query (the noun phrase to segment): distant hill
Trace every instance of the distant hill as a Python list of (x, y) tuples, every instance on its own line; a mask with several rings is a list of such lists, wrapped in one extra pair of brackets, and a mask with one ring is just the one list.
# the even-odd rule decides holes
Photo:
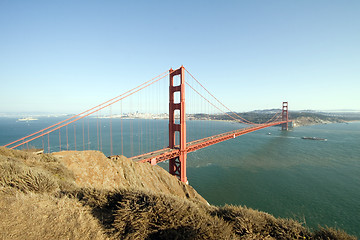
[[(289, 111), (289, 119), (295, 123), (294, 126), (299, 126), (319, 124), (338, 123), (352, 121), (360, 121), (360, 112), (320, 112), (308, 110), (304, 111)], [(235, 113), (239, 116), (251, 122), (256, 123), (263, 123), (267, 121), (273, 117), (275, 113), (280, 112), (280, 109), (267, 109), (265, 110), (258, 110), (247, 112)], [(205, 114), (188, 114), (188, 118), (191, 120), (213, 120), (234, 121), (238, 118), (235, 114), (231, 113), (226, 114), (213, 114), (209, 115)]]
[(32, 153), (0, 147), (0, 239), (356, 239), (342, 231), (329, 228), (321, 228), (313, 233), (300, 223), (293, 220), (276, 218), (266, 213), (239, 206), (211, 206), (190, 186), (182, 183), (158, 166), (152, 166), (146, 163), (135, 163), (125, 157), (116, 161), (106, 158), (102, 153), (95, 151), (75, 151), (36, 155)]

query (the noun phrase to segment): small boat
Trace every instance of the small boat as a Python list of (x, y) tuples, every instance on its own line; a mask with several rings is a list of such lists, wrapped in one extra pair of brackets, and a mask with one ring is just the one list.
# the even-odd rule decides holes
[(31, 117), (27, 117), (29, 118), (20, 118), (16, 121), (26, 121), (26, 122), (30, 121), (34, 121), (38, 120), (38, 119)]
[(268, 134), (267, 132), (267, 135), (271, 135), (270, 131)]
[(325, 138), (311, 137), (302, 137), (302, 139), (309, 140), (316, 140), (323, 141), (327, 141), (327, 139)]

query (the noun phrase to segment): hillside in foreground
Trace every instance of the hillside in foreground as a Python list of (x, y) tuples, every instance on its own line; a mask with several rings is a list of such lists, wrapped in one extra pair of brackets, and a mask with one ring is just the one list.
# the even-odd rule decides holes
[(276, 218), (269, 214), (240, 206), (210, 206), (191, 186), (183, 184), (160, 167), (147, 164), (135, 163), (125, 158), (115, 161), (108, 159), (98, 151), (70, 152), (36, 155), (24, 151), (12, 150), (0, 147), (0, 239), (356, 239), (342, 231), (329, 228), (321, 228), (313, 233), (300, 223), (290, 219)]

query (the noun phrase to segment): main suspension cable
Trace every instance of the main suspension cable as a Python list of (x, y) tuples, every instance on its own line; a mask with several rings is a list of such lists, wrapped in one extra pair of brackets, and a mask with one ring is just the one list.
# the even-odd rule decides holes
[[(20, 141), (31, 137), (38, 133), (43, 133), (16, 145), (10, 148), (12, 149), (34, 140), (40, 137), (50, 133), (65, 126), (82, 119), (111, 105), (122, 100), (127, 97), (128, 97), (141, 90), (159, 81), (169, 75), (168, 71), (164, 73), (128, 91), (118, 96), (99, 105), (81, 113), (82, 114), (75, 115), (79, 117), (67, 123), (63, 122), (66, 122), (76, 117), (74, 116), (66, 120), (64, 120), (58, 123), (27, 136), (6, 145), (4, 146), (8, 146)], [(64, 124), (53, 129), (49, 130), (51, 128), (61, 124), (63, 123), (64, 123)], [(45, 129), (49, 131), (44, 133)], [(85, 113), (88, 113), (82, 116), (81, 115)], [(112, 102), (110, 101), (115, 100)], [(104, 106), (102, 105), (107, 104)], [(95, 108), (99, 107), (98, 109)]]
[(229, 111), (241, 119), (243, 123), (248, 124), (254, 125), (255, 123), (252, 122), (244, 118), (243, 118), (231, 110), (221, 102), (212, 94), (193, 76), (185, 67), (186, 72), (207, 92), (208, 93), (219, 103)]

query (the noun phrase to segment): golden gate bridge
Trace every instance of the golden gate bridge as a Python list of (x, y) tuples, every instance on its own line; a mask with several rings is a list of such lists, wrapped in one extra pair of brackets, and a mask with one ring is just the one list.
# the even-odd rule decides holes
[[(244, 118), (232, 111), (205, 88), (184, 66), (175, 70), (171, 69), (124, 93), (87, 110), (9, 143), (3, 146), (13, 149), (18, 148), (26, 149), (38, 148), (52, 152), (66, 150), (98, 150), (102, 151), (106, 141), (110, 143), (109, 159), (118, 159), (121, 155), (125, 155), (134, 161), (141, 162), (147, 162), (154, 165), (167, 160), (169, 161), (169, 173), (176, 176), (183, 182), (187, 183), (186, 170), (187, 154), (214, 144), (235, 138), (239, 136), (272, 126), (281, 125), (281, 130), (288, 130), (289, 119), (288, 110), (288, 102), (283, 102), (281, 109), (273, 114), (268, 120), (261, 123), (254, 123)], [(218, 114), (222, 114), (232, 121), (239, 123), (230, 131), (222, 131), (215, 134), (207, 130), (215, 127), (205, 125), (215, 121), (210, 117)], [(192, 134), (190, 141), (187, 137), (187, 120), (197, 115), (203, 116), (202, 123), (193, 128), (191, 132), (200, 134)], [(155, 122), (160, 119), (168, 119), (167, 126)], [(112, 123), (116, 121), (121, 122), (116, 126)], [(125, 142), (130, 150), (124, 148)], [(185, 81), (185, 74), (189, 80)], [(168, 131), (160, 129), (166, 127)], [(199, 131), (204, 126), (205, 130)], [(168, 76), (169, 82), (165, 81)], [(103, 111), (108, 111), (107, 115)], [(138, 119), (137, 123), (133, 119)]]

